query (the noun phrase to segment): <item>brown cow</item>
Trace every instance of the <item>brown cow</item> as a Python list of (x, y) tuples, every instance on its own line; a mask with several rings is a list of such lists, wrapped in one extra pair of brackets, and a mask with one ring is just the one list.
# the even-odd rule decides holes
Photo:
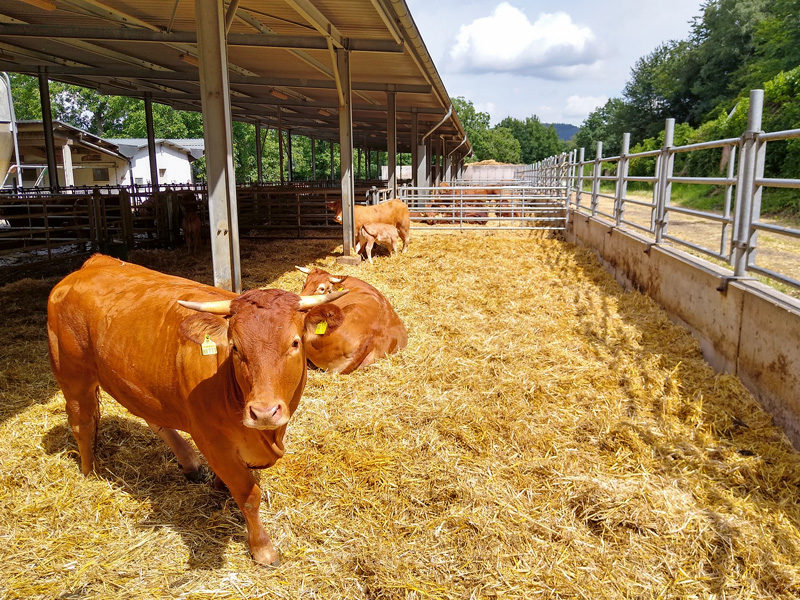
[(370, 263), (372, 263), (372, 249), (375, 243), (384, 246), (393, 253), (398, 254), (398, 233), (395, 226), (381, 223), (364, 224), (358, 231), (357, 235), (355, 252), (359, 253), (361, 248), (365, 248)]
[(172, 448), (184, 473), (192, 479), (202, 467), (196, 453), (176, 430), (188, 432), (214, 472), (216, 487), (227, 486), (245, 517), (251, 555), (260, 564), (278, 564), (278, 556), (259, 518), (261, 491), (250, 469), (269, 467), (284, 454), (283, 440), (287, 422), (298, 405), (306, 380), (305, 341), (312, 330), (311, 322), (327, 319), (333, 332), (343, 311), (329, 302), (343, 293), (307, 298), (279, 290), (251, 290), (240, 295), (96, 254), (53, 288), (48, 301), (48, 331), (51, 367), (64, 395), (68, 420), (78, 445), (82, 473), (89, 474), (94, 469), (94, 451), (99, 419), (99, 391), (100, 387), (132, 413), (141, 417)]
[(332, 332), (329, 321), (327, 330), (318, 328), (306, 338), (306, 355), (316, 367), (346, 374), (367, 365), (384, 356), (396, 352), (407, 345), (407, 333), (405, 327), (387, 299), (375, 288), (362, 280), (349, 276), (336, 277), (321, 269), (310, 270), (302, 267), (296, 267), (307, 275), (302, 294), (328, 294), (335, 290), (345, 288), (350, 290), (348, 295), (330, 303), (342, 309), (343, 321)]
[(193, 203), (181, 205), (182, 218), (181, 222), (181, 226), (188, 252), (193, 254), (197, 252), (200, 246), (201, 238), (202, 224), (197, 205)]
[[(356, 234), (364, 224), (379, 223), (391, 224), (396, 228), (403, 243), (403, 253), (407, 250), (410, 239), (410, 217), (408, 208), (405, 203), (397, 199), (393, 199), (376, 205), (363, 206), (358, 204), (354, 205), (354, 230)], [(334, 220), (338, 223), (342, 223), (342, 199), (336, 199), (327, 204), (328, 208), (336, 213)]]

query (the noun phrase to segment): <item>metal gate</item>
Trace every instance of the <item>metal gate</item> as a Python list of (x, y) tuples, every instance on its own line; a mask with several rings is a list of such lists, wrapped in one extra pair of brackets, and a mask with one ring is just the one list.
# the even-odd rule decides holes
[(414, 187), (402, 186), (398, 191), (398, 197), (408, 205), (413, 225), (444, 230), (565, 230), (567, 221), (566, 201), (567, 195), (566, 179), (557, 182), (539, 183), (519, 179), (512, 182), (480, 182), (470, 186), (470, 182), (456, 181), (450, 184), (443, 183), (438, 187)]

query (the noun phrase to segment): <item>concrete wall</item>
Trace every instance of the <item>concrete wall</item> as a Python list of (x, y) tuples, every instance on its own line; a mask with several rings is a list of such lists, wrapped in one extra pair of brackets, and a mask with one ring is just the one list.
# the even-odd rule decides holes
[(613, 227), (609, 223), (571, 211), (566, 239), (593, 249), (602, 263), (624, 288), (636, 288), (651, 297), (665, 309), (673, 320), (684, 325), (699, 339), (705, 358), (713, 368), (721, 372), (734, 373), (772, 415), (796, 447), (800, 449), (800, 302), (753, 279), (733, 280), (731, 271), (667, 245), (654, 245), (651, 239)]

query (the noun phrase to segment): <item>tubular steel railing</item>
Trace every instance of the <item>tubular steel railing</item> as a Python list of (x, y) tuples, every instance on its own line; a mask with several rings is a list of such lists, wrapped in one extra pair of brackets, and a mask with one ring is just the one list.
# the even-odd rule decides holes
[[(726, 263), (733, 269), (733, 278), (746, 278), (755, 273), (800, 290), (800, 279), (757, 263), (759, 232), (795, 239), (800, 238), (800, 229), (765, 222), (761, 214), (761, 197), (765, 188), (800, 189), (800, 179), (767, 178), (763, 175), (768, 143), (800, 138), (800, 129), (764, 133), (760, 128), (763, 108), (763, 90), (751, 90), (747, 131), (740, 137), (679, 146), (674, 145), (674, 119), (666, 119), (663, 146), (659, 149), (629, 154), (629, 134), (624, 134), (620, 156), (602, 157), (602, 142), (598, 142), (595, 159), (586, 161), (584, 148), (528, 165), (519, 176), (532, 185), (556, 181), (568, 188), (568, 205), (575, 212), (611, 221), (613, 226), (625, 226), (653, 237), (656, 243), (669, 242)], [(720, 148), (727, 159), (724, 176), (684, 176), (674, 174), (675, 159), (678, 154), (707, 151)], [(672, 204), (672, 184), (718, 186), (724, 193), (721, 211), (692, 209)], [(631, 160), (655, 158), (653, 174), (632, 176), (627, 172)], [(648, 199), (630, 196), (628, 186), (632, 181), (652, 185), (652, 196)], [(690, 234), (696, 223), (717, 225), (716, 235)], [(603, 182), (614, 184), (614, 194), (601, 191)], [(669, 222), (682, 219), (681, 225)]]
[(497, 230), (501, 229), (532, 230), (563, 230), (566, 226), (566, 210), (567, 186), (554, 183), (545, 185), (487, 185), (483, 181), (470, 185), (444, 185), (437, 187), (422, 187), (400, 186), (397, 197), (408, 205), (412, 223), (424, 224), (436, 230)]

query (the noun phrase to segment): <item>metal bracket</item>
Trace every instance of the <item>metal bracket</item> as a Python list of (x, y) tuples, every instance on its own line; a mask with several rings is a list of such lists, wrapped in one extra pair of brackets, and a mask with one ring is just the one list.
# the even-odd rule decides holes
[(648, 255), (650, 255), (651, 248), (660, 244), (656, 242), (652, 242), (645, 245), (647, 246), (643, 252)]
[(729, 276), (727, 277), (723, 277), (720, 279), (720, 283), (717, 287), (716, 290), (725, 295), (727, 294), (729, 283), (733, 281), (742, 281), (747, 280), (756, 281), (756, 278), (748, 276)]

